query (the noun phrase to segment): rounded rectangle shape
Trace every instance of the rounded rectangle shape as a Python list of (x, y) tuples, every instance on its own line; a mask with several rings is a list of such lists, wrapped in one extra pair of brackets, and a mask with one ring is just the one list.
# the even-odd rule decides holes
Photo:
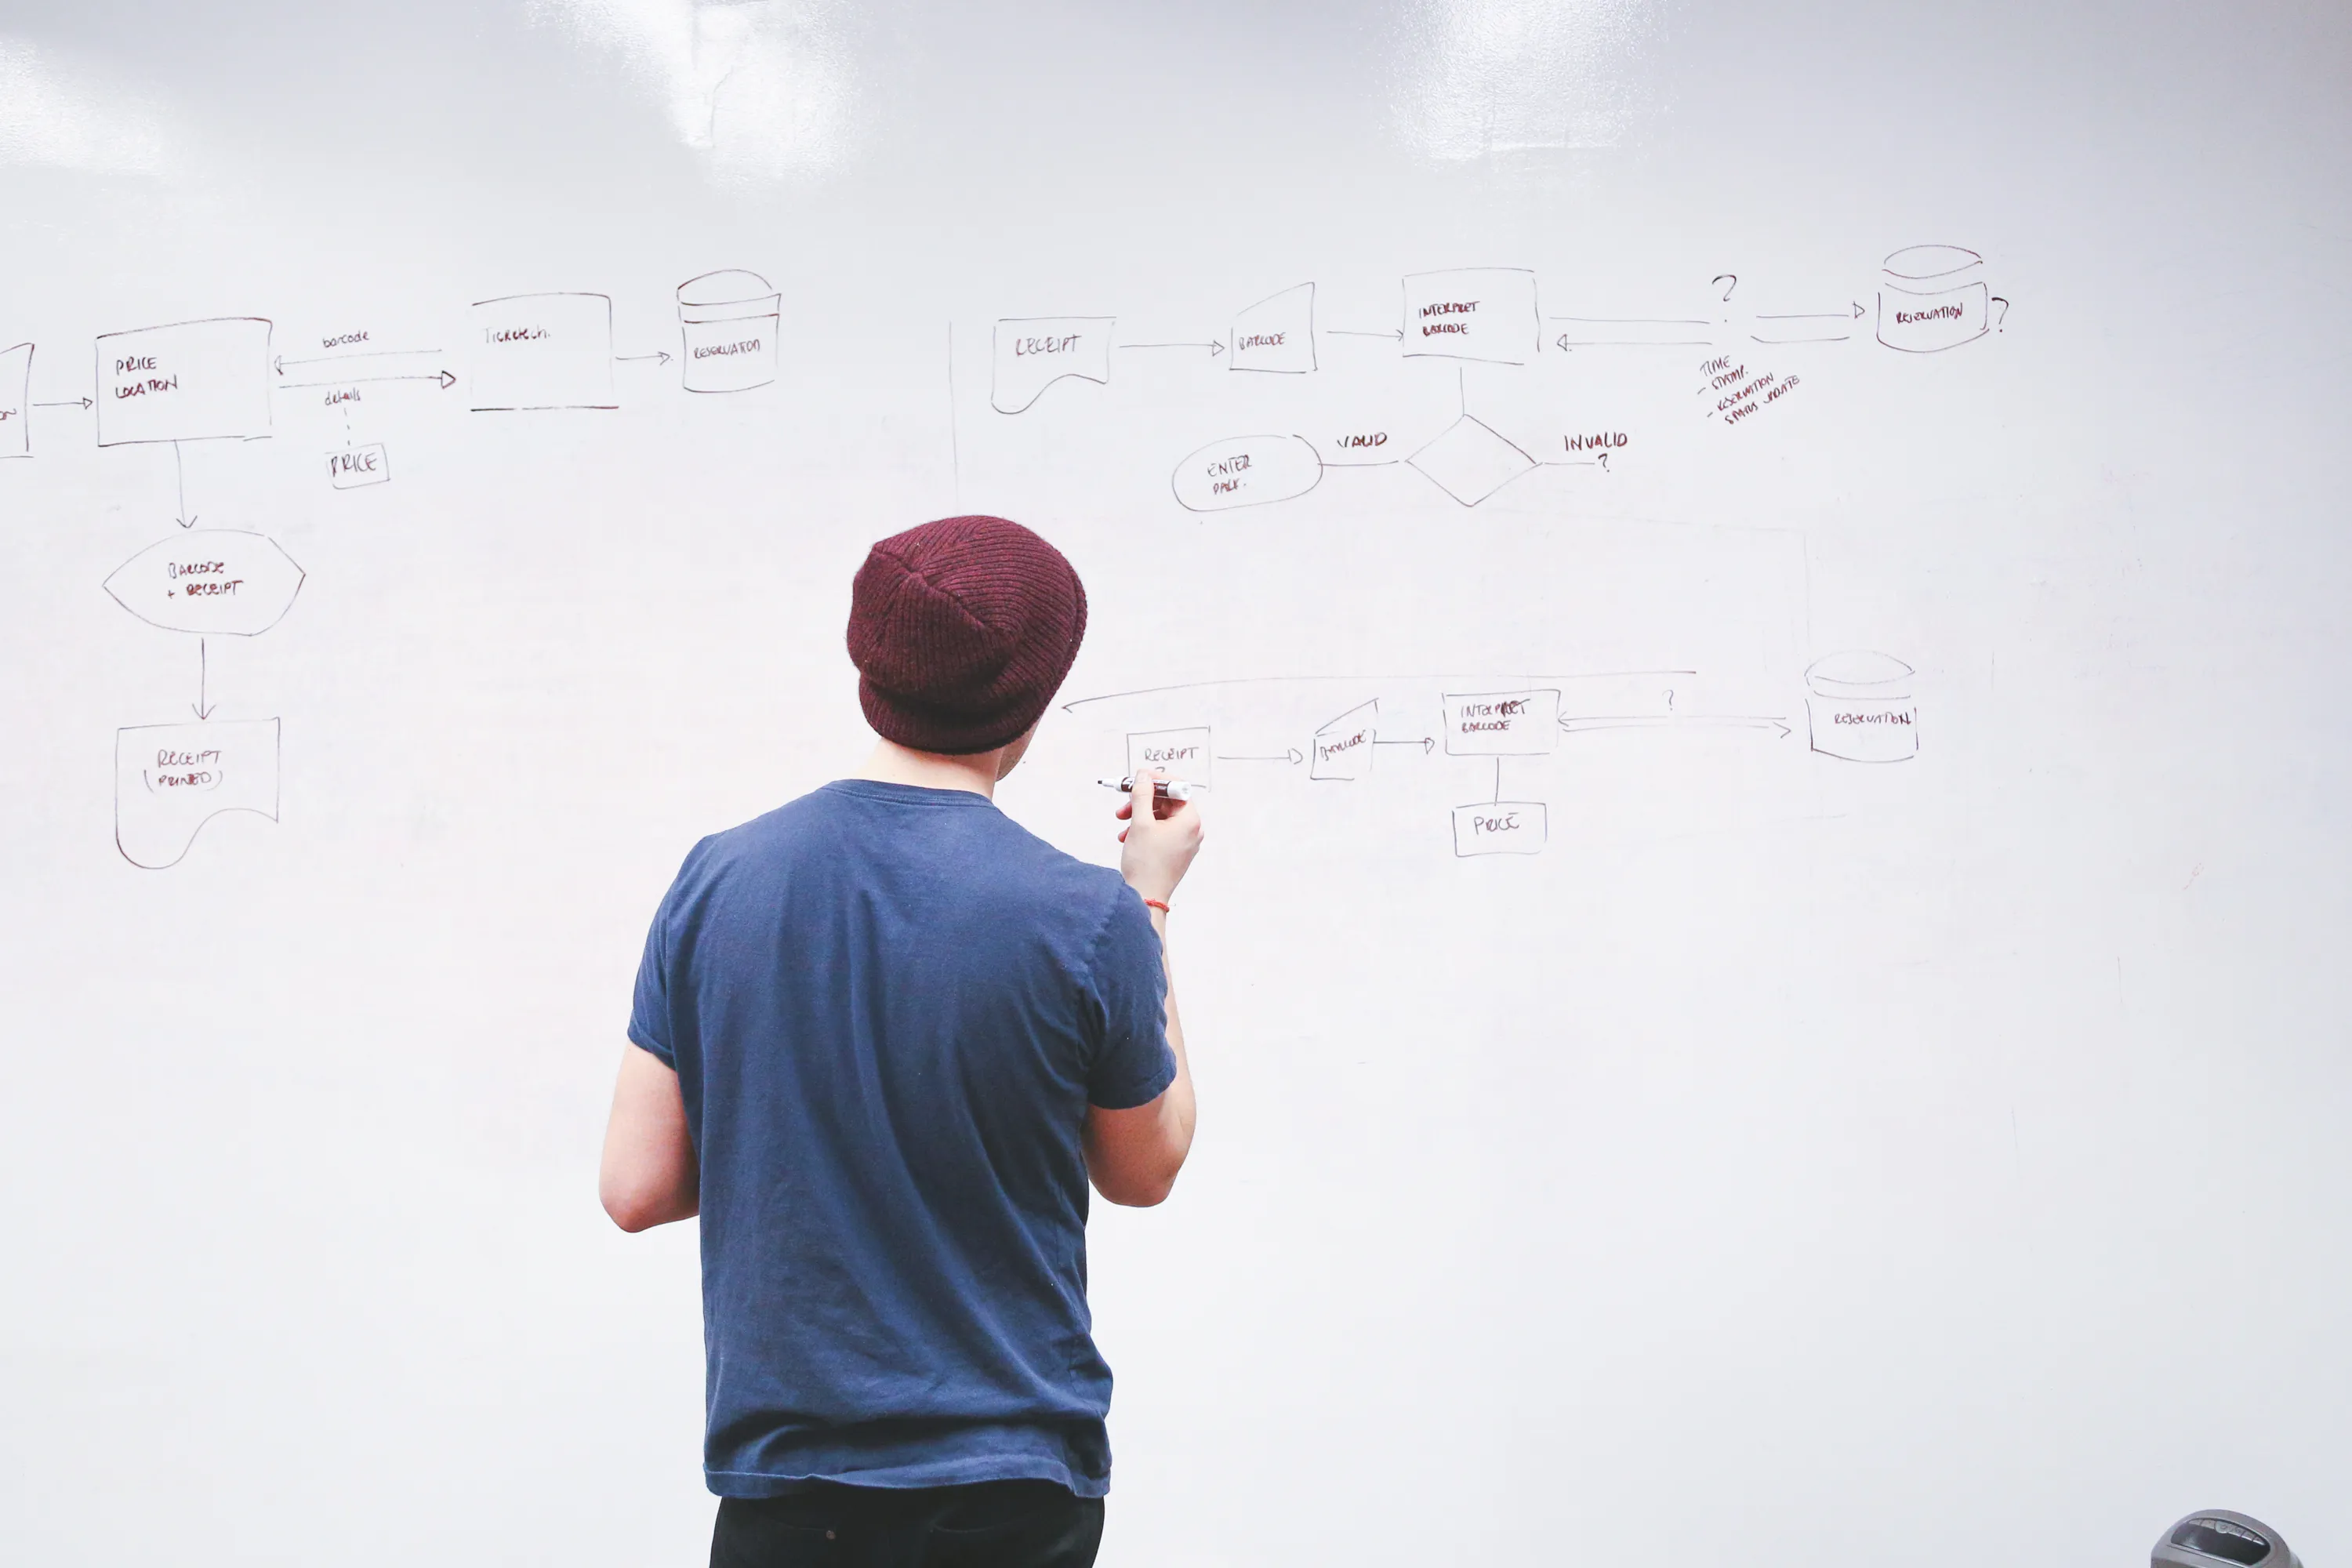
[(271, 432), (269, 370), (271, 322), (260, 318), (215, 318), (100, 335), (95, 341), (98, 446), (268, 437)]
[(1540, 802), (1496, 801), (1454, 807), (1452, 814), (1456, 857), (1504, 854), (1529, 855), (1540, 852), (1545, 843), (1548, 827), (1547, 807)]
[(1516, 364), (1530, 362), (1538, 351), (1540, 329), (1534, 273), (1524, 268), (1463, 268), (1412, 275), (1403, 279), (1403, 353), (1408, 356), (1435, 356)]
[(1548, 753), (1556, 749), (1559, 735), (1559, 691), (1554, 688), (1521, 690), (1444, 695), (1442, 699), (1444, 743), (1449, 755), (1526, 755)]
[(1297, 436), (1258, 435), (1221, 439), (1197, 450), (1181, 459), (1171, 477), (1171, 489), (1180, 504), (1193, 511), (1219, 510), (1289, 500), (1311, 490), (1321, 480), (1323, 466), (1311, 443)]

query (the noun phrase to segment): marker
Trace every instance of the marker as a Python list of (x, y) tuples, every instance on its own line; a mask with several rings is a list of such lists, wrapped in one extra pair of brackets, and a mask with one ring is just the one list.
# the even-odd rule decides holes
[[(1196, 786), (1183, 780), (1161, 780), (1155, 783), (1155, 796), (1160, 799), (1171, 799), (1181, 802), (1190, 801)], [(1135, 780), (1131, 776), (1119, 780), (1097, 779), (1098, 785), (1131, 794)]]

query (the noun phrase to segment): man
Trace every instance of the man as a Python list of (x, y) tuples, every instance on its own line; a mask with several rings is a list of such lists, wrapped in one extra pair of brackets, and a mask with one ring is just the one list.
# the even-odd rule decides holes
[(996, 517), (960, 517), (926, 524), (876, 544), (855, 579), (848, 639), (865, 715), (880, 738), (863, 772), (695, 846), (656, 914), (646, 946), (600, 1173), (604, 1208), (628, 1232), (700, 1214), (707, 1368), (706, 1480), (721, 1500), (710, 1556), (715, 1568), (824, 1563), (1083, 1568), (1094, 1561), (1108, 1481), (1108, 1370), (1091, 1340), (1086, 1286), (1087, 1183), (1114, 1204), (1152, 1205), (1166, 1197), (1191, 1145), (1195, 1105), (1163, 949), (1169, 902), (1202, 840), (1198, 810), (1176, 801), (1129, 810), (1118, 874), (1064, 856), (994, 808), (992, 787), (1020, 762), (1084, 635), (1087, 598), (1066, 558), (1032, 531)]

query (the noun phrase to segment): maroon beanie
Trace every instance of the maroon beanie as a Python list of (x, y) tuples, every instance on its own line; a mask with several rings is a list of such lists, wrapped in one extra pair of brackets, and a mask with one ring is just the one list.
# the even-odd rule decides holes
[(991, 751), (1020, 736), (1040, 718), (1074, 662), (1087, 625), (1087, 599), (1076, 573), (1063, 555), (1036, 533), (1005, 519), (974, 514), (930, 521), (876, 543), (855, 578), (846, 647), (860, 674), (859, 695), (867, 721), (884, 738), (917, 750), (949, 755)]

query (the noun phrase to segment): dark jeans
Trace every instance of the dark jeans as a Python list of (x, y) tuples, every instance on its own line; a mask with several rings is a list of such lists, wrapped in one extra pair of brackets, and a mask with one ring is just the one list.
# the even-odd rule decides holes
[(712, 1541), (710, 1568), (795, 1568), (820, 1564), (853, 1568), (1092, 1568), (1103, 1529), (1104, 1500), (1078, 1498), (1058, 1484), (1038, 1480), (1009, 1480), (926, 1489), (895, 1489), (817, 1483), (787, 1496), (767, 1500), (721, 1499)]

